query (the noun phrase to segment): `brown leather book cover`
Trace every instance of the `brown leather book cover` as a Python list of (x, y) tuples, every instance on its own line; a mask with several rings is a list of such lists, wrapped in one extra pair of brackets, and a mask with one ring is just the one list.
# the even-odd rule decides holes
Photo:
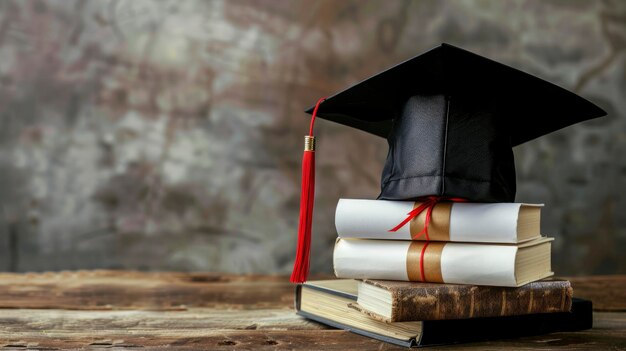
[(371, 280), (363, 280), (362, 284), (369, 284), (391, 292), (391, 319), (365, 309), (357, 303), (353, 303), (349, 306), (373, 318), (389, 322), (460, 319), (519, 315), (543, 313), (567, 312), (571, 310), (573, 290), (569, 281), (561, 280), (546, 280), (533, 282), (517, 288), (448, 284)]

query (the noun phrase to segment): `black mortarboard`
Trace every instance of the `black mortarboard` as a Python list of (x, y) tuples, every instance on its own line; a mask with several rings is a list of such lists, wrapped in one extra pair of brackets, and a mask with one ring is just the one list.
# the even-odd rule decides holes
[[(606, 115), (601, 108), (569, 91), (531, 75), (448, 44), (443, 44), (435, 48), (361, 82), (327, 99), (319, 105), (318, 117), (353, 127), (388, 139), (389, 153), (382, 174), (380, 199), (397, 200), (417, 199), (425, 196), (458, 197), (475, 202), (514, 202), (516, 186), (514, 160), (512, 147), (578, 122)], [(313, 107), (306, 112), (312, 113)]]

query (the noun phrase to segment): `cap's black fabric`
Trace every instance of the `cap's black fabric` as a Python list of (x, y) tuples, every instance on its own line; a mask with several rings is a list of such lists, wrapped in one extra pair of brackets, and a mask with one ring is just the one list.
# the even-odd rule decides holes
[(604, 111), (592, 103), (564, 89), (526, 73), (447, 44), (438, 47), (376, 75), (327, 99), (318, 109), (318, 116), (387, 138), (389, 143), (389, 153), (383, 170), (380, 199), (400, 200), (413, 199), (429, 195), (459, 197), (478, 202), (512, 202), (515, 196), (515, 171), (512, 147), (572, 124), (606, 115)]

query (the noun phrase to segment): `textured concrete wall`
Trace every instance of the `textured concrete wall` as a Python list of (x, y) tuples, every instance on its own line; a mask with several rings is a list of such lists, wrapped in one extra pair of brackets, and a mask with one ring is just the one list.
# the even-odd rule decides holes
[[(455, 44), (543, 77), (590, 99), (609, 111), (608, 117), (571, 127), (517, 148), (518, 201), (546, 202), (543, 231), (556, 237), (553, 268), (560, 274), (626, 273), (626, 197), (626, 7), (624, 1), (250, 1), (25, 1), (0, 1), (0, 270), (49, 270), (105, 267), (122, 268), (286, 273), (291, 269), (297, 223), (301, 146), (308, 120), (301, 111), (323, 95), (332, 93), (444, 41)], [(329, 122), (320, 122), (313, 271), (331, 272), (331, 248), (334, 241), (334, 207), (339, 197), (376, 197), (386, 148), (385, 141)]]

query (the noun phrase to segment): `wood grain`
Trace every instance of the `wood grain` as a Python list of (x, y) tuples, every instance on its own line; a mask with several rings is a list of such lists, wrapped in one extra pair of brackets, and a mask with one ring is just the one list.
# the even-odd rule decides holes
[(129, 271), (114, 271), (98, 270), (96, 271), (77, 271), (52, 273), (22, 274), (0, 273), (0, 308), (44, 308), (100, 310), (125, 309), (177, 310), (192, 307), (209, 307), (216, 306), (232, 308), (247, 308), (251, 305), (263, 307), (284, 307), (292, 305), (294, 287), (285, 276), (252, 276), (224, 275), (208, 273), (149, 273)]
[(571, 281), (574, 291), (574, 296), (589, 299), (593, 301), (594, 310), (601, 311), (626, 311), (626, 276), (622, 275), (608, 275), (606, 276), (576, 277), (564, 278)]
[[(150, 273), (119, 271), (78, 271), (69, 272), (30, 274), (0, 274), (0, 322), (0, 348), (8, 350), (96, 349), (101, 348), (199, 349), (276, 350), (297, 349), (324, 350), (395, 350), (400, 348), (347, 332), (333, 329), (295, 315), (292, 308), (294, 287), (283, 276), (244, 276), (203, 273)], [(593, 330), (573, 333), (558, 333), (526, 338), (449, 346), (450, 349), (469, 350), (522, 348), (536, 350), (626, 349), (626, 315), (624, 311), (626, 276), (606, 276), (604, 277), (571, 278), (577, 296), (592, 297), (596, 307), (609, 312), (595, 312)]]
[[(0, 345), (4, 348), (57, 348), (72, 347), (76, 348), (97, 346), (104, 347), (170, 346), (203, 347), (236, 346), (237, 349), (270, 348), (286, 349), (298, 347), (340, 350), (356, 347), (367, 349), (377, 348), (392, 349), (388, 344), (372, 343), (370, 339), (343, 332), (327, 329), (323, 326), (300, 317), (285, 309), (273, 309), (248, 311), (207, 308), (194, 308), (186, 311), (85, 311), (16, 309), (0, 311)], [(597, 312), (595, 317), (593, 330), (575, 333), (559, 333), (515, 340), (462, 345), (459, 349), (480, 349), (488, 345), (512, 346), (533, 345), (533, 349), (584, 349), (592, 346), (597, 349), (626, 346), (626, 313)]]
[[(293, 298), (293, 285), (288, 282), (288, 277), (282, 276), (230, 275), (211, 273), (144, 272), (97, 270), (95, 271), (78, 271), (22, 274), (0, 273), (0, 308), (49, 308), (97, 310), (130, 309), (176, 310), (192, 307), (212, 307), (247, 308), (252, 303), (263, 308), (292, 306)], [(575, 296), (592, 299), (595, 309), (603, 311), (626, 311), (626, 276), (613, 276), (581, 277), (566, 278), (572, 282)]]

